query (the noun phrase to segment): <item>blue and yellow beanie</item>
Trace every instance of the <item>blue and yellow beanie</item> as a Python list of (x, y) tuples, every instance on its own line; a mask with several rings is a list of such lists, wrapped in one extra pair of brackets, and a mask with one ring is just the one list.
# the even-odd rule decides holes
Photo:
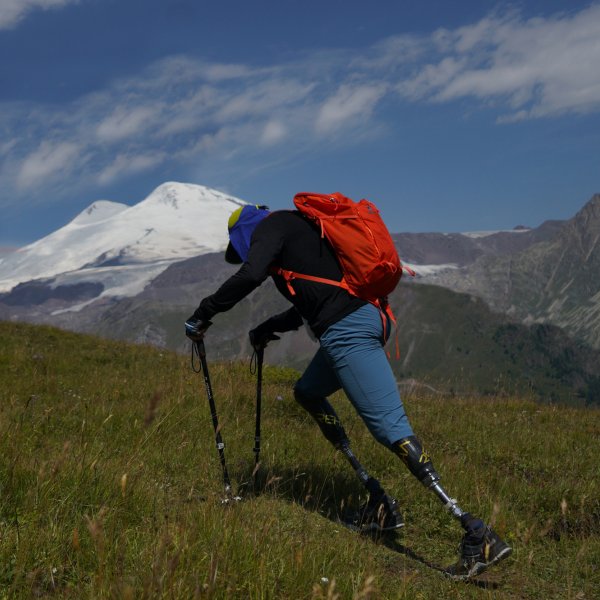
[(241, 264), (247, 260), (252, 235), (258, 223), (270, 214), (267, 206), (251, 205), (246, 205), (235, 210), (231, 215), (228, 222), (228, 228), (230, 241), (227, 247), (225, 255), (225, 260), (232, 264)]

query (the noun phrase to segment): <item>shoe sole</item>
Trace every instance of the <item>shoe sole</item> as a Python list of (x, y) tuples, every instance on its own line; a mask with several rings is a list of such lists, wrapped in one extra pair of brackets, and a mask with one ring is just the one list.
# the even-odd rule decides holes
[(445, 571), (446, 575), (455, 581), (464, 581), (479, 575), (485, 571), (490, 567), (496, 564), (500, 561), (508, 557), (512, 552), (512, 547), (506, 546), (490, 561), (486, 563), (476, 562), (467, 573), (458, 575)]

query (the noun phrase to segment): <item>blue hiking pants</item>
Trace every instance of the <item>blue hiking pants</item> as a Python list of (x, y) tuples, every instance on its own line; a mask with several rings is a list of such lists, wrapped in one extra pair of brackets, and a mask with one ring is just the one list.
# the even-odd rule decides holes
[[(395, 378), (383, 347), (383, 323), (379, 310), (371, 304), (367, 304), (329, 327), (320, 338), (320, 347), (306, 370), (296, 384), (295, 388), (298, 393), (307, 398), (324, 398), (342, 388), (371, 433), (380, 443), (389, 448), (400, 439), (414, 435), (403, 406)], [(388, 335), (391, 327), (386, 327)]]

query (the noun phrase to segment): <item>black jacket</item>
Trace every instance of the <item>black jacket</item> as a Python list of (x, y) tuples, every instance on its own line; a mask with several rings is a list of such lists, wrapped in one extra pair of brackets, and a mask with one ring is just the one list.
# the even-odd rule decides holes
[[(340, 281), (342, 277), (342, 272), (334, 252), (327, 241), (321, 237), (319, 229), (298, 211), (275, 211), (258, 224), (252, 236), (248, 259), (237, 272), (226, 281), (214, 294), (203, 299), (194, 315), (205, 321), (209, 320), (217, 313), (229, 310), (262, 283), (272, 272), (273, 266), (300, 273)], [(273, 279), (279, 291), (295, 306), (291, 309), (271, 319), (272, 329), (280, 332), (297, 329), (305, 319), (316, 336), (320, 337), (329, 326), (363, 306), (366, 302), (351, 295), (345, 290), (337, 286), (297, 279), (292, 284), (296, 294), (292, 296), (284, 279), (278, 275), (273, 275)]]

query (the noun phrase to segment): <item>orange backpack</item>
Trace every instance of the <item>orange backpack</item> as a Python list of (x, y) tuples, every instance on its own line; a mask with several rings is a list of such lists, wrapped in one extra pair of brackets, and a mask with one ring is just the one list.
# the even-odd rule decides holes
[(386, 296), (392, 292), (400, 280), (404, 268), (413, 276), (415, 272), (402, 265), (391, 236), (381, 217), (377, 208), (373, 203), (365, 199), (355, 202), (339, 193), (329, 195), (312, 193), (299, 193), (294, 196), (294, 203), (298, 210), (318, 224), (321, 230), (321, 235), (328, 240), (335, 252), (343, 272), (342, 281), (337, 281), (294, 272), (278, 268), (277, 273), (285, 278), (291, 294), (296, 295), (291, 284), (294, 279), (304, 279), (342, 287), (352, 294), (373, 304), (386, 313), (395, 321), (386, 301)]

